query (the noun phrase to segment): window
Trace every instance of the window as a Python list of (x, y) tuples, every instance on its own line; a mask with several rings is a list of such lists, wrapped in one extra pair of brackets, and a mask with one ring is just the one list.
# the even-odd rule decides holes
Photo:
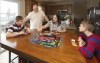
[(17, 2), (13, 2), (8, 0), (9, 1), (5, 0), (1, 0), (0, 5), (0, 24), (4, 24), (2, 25), (6, 24), (14, 19), (17, 14), (18, 16), (18, 3)]
[(38, 6), (39, 10), (42, 10), (42, 6)]

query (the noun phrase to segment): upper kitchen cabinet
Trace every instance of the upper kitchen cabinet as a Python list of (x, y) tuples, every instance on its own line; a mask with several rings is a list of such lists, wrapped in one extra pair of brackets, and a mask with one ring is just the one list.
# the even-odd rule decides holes
[(33, 10), (32, 6), (33, 8), (33, 4), (38, 3), (36, 1), (32, 0), (25, 0), (25, 13), (26, 15)]
[(72, 15), (73, 11), (73, 7), (72, 4), (67, 4), (63, 5), (47, 5), (46, 8), (46, 13), (47, 15), (51, 15), (55, 14), (59, 11), (62, 11), (67, 10), (67, 13), (71, 15)]

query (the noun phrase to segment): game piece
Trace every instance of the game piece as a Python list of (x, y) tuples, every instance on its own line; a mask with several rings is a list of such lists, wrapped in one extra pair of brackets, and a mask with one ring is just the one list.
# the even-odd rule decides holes
[(61, 42), (63, 42), (61, 40), (60, 33), (56, 32), (57, 33), (46, 32), (44, 33), (39, 33), (34, 35), (30, 40), (32, 43), (33, 44), (38, 43), (40, 45), (44, 45), (46, 48), (57, 47), (61, 46)]

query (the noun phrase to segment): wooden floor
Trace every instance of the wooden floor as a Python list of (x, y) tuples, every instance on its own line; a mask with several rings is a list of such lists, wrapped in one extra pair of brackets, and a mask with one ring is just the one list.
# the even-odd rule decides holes
[[(8, 53), (8, 51), (7, 50), (2, 53), (0, 53), (0, 63), (9, 63), (8, 56), (9, 58)], [(12, 59), (18, 55), (12, 53)], [(18, 59), (17, 57), (14, 61), (14, 63), (18, 63)]]
[[(8, 53), (8, 51), (0, 47), (0, 63), (9, 63), (9, 59), (7, 58), (9, 58)], [(12, 53), (11, 56), (12, 54), (12, 59), (16, 57), (17, 55)], [(14, 63), (18, 63), (18, 59), (17, 57), (14, 61)], [(2, 39), (1, 36), (0, 38)], [(3, 37), (4, 37), (4, 36), (3, 35)]]

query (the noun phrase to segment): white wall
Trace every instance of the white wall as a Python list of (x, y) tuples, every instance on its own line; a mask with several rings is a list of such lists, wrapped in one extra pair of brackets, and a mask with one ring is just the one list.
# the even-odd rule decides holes
[(2, 29), (1, 28), (1, 23), (0, 26), (0, 42), (1, 40), (1, 33)]

